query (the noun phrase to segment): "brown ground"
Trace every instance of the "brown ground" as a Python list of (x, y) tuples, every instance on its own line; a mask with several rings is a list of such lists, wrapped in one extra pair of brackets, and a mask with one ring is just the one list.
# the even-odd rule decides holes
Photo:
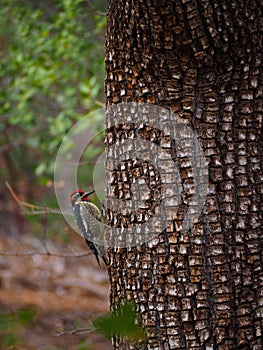
[[(39, 240), (31, 235), (25, 235), (17, 241), (14, 237), (8, 238), (0, 234), (0, 314), (6, 312), (12, 314), (25, 307), (33, 307), (36, 311), (35, 320), (29, 325), (12, 331), (20, 336), (24, 341), (9, 349), (41, 350), (58, 350), (62, 349), (69, 350), (106, 350), (111, 349), (111, 343), (100, 335), (92, 333), (80, 334), (67, 334), (74, 331), (78, 328), (87, 327), (94, 316), (108, 312), (109, 305), (108, 300), (108, 287), (107, 272), (104, 266), (98, 267), (95, 260), (91, 255), (79, 258), (66, 258), (36, 254), (24, 256), (5, 255), (9, 252), (17, 254), (29, 254), (34, 251), (43, 252), (43, 246)], [(84, 243), (77, 235), (70, 244), (71, 249), (78, 253), (89, 252)], [(70, 249), (62, 245), (58, 246), (53, 243), (48, 243), (48, 251), (62, 254), (72, 254)], [(1, 337), (6, 332), (0, 329), (0, 350), (9, 348), (1, 344)]]

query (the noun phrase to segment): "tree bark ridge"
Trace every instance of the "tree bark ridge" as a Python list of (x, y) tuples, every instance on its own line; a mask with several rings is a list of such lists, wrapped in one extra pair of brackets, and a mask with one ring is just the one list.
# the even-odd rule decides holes
[[(114, 349), (200, 349), (209, 350), (246, 349), (261, 350), (263, 346), (262, 338), (263, 326), (262, 229), (263, 225), (262, 214), (263, 187), (262, 168), (263, 159), (262, 128), (262, 7), (261, 1), (210, 1), (206, 0), (186, 1), (134, 1), (110, 1), (105, 53), (106, 57), (106, 78), (105, 87), (107, 104), (130, 102), (152, 103), (171, 110), (178, 116), (188, 122), (199, 136), (209, 167), (209, 184), (206, 202), (198, 222), (186, 233), (181, 230), (184, 211), (182, 205), (168, 229), (147, 245), (128, 249), (109, 249), (112, 264), (109, 270), (111, 289), (111, 302), (114, 306), (121, 297), (135, 300), (149, 335), (147, 344), (131, 345), (120, 339), (114, 339)], [(152, 138), (161, 148), (166, 138), (166, 149), (179, 164), (186, 209), (192, 199), (188, 189), (191, 184), (191, 172), (184, 159), (176, 156), (176, 150), (172, 141), (160, 132), (157, 139)], [(106, 140), (110, 145), (109, 136), (115, 141), (138, 136), (138, 126), (125, 127), (107, 130)], [(156, 132), (149, 128), (139, 135), (147, 139)], [(126, 167), (122, 172), (128, 179), (130, 170)], [(117, 173), (114, 184), (120, 184), (120, 178)], [(114, 224), (113, 216), (108, 215), (109, 223)], [(120, 191), (116, 190), (115, 195), (120, 197)]]

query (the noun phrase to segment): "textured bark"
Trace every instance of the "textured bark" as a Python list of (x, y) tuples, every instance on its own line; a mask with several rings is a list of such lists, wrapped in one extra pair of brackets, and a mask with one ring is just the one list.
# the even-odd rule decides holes
[[(226, 0), (168, 0), (109, 0), (109, 9), (106, 42), (106, 92), (107, 104), (114, 104), (126, 101), (147, 102), (172, 110), (176, 115), (188, 122), (199, 136), (209, 167), (209, 187), (206, 202), (199, 220), (186, 233), (181, 230), (184, 211), (182, 206), (168, 229), (151, 242), (135, 248), (109, 249), (111, 264), (109, 271), (112, 307), (122, 297), (135, 300), (148, 334), (147, 344), (132, 345), (120, 339), (114, 339), (114, 349), (202, 349), (211, 350), (244, 349), (263, 350), (263, 337), (262, 208), (263, 197), (262, 92), (262, 2), (253, 0), (248, 1)], [(106, 135), (106, 144), (138, 136), (154, 142), (161, 147), (164, 143), (173, 156), (175, 150), (172, 140), (164, 141), (166, 136), (154, 129), (127, 124), (122, 127), (111, 128)], [(120, 198), (139, 165), (132, 163), (120, 167), (110, 185), (115, 187), (114, 195)], [(186, 192), (192, 176), (186, 161), (177, 156), (186, 201), (192, 196)], [(110, 224), (126, 225), (125, 218), (108, 212), (108, 220)], [(149, 166), (144, 175), (151, 172)]]

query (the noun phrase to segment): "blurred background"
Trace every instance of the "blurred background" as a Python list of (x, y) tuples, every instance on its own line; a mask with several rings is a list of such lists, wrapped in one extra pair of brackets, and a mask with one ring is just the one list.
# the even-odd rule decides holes
[[(104, 106), (104, 37), (107, 11), (106, 0), (83, 1), (79, 0), (1, 0), (0, 13), (0, 201), (0, 349), (79, 349), (111, 349), (111, 344), (100, 335), (92, 333), (91, 320), (97, 315), (109, 312), (107, 272), (103, 265), (100, 269), (84, 242), (67, 223), (59, 210), (54, 191), (54, 165), (57, 152), (64, 137), (73, 126), (84, 117), (92, 124), (92, 112)], [(92, 184), (92, 165), (101, 152), (104, 134), (100, 134), (100, 140), (96, 139), (89, 146), (81, 163), (82, 174), (78, 180), (85, 190)], [(55, 186), (65, 186), (63, 182)]]

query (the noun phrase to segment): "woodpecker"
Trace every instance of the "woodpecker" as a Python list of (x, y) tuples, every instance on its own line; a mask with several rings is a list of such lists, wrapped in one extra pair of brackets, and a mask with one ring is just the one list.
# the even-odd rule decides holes
[(105, 252), (104, 245), (99, 244), (100, 241), (104, 242), (104, 230), (101, 213), (98, 207), (94, 204), (89, 201), (89, 196), (96, 191), (85, 192), (81, 190), (77, 190), (72, 192), (70, 196), (70, 201), (72, 205), (76, 224), (79, 230), (81, 235), (95, 256), (97, 261), (100, 267), (99, 255), (107, 266), (109, 263)]

